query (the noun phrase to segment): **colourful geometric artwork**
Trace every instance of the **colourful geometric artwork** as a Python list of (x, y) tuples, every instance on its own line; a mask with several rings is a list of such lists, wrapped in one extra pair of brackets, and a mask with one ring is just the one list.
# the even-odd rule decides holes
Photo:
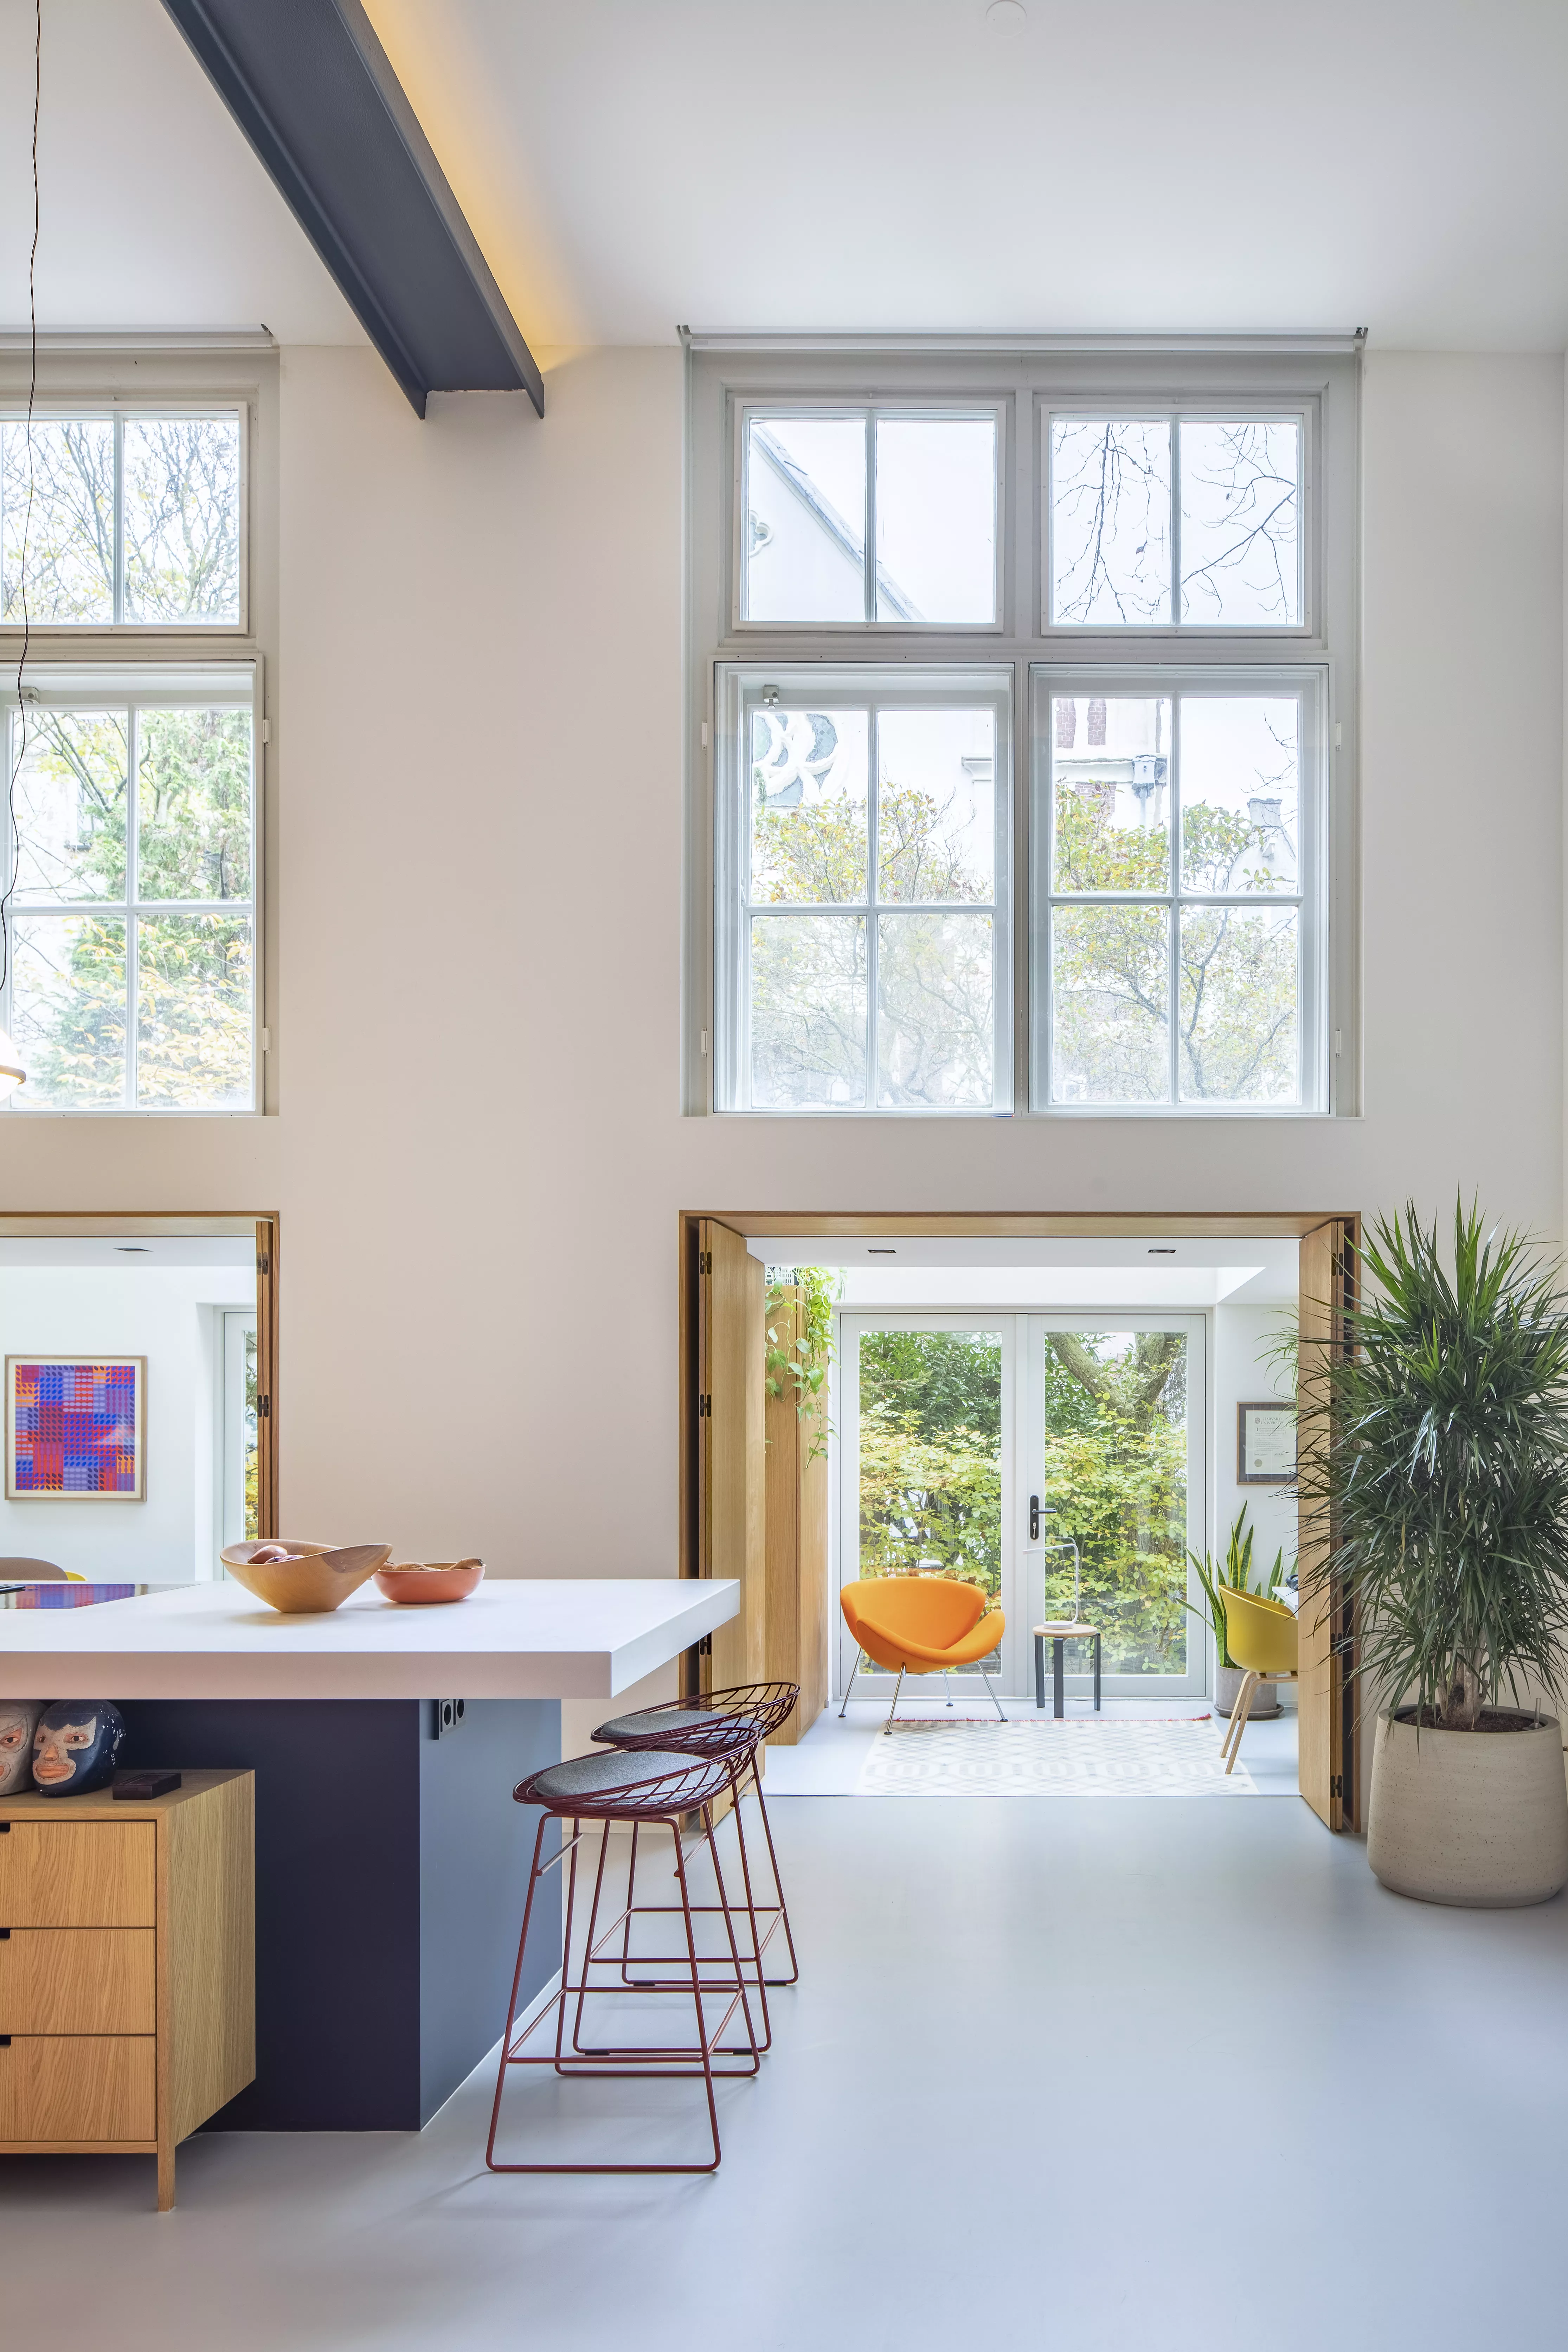
[(86, 1360), (52, 1357), (6, 1357), (6, 1499), (139, 1501), (144, 1498), (145, 1358), (132, 1357)]

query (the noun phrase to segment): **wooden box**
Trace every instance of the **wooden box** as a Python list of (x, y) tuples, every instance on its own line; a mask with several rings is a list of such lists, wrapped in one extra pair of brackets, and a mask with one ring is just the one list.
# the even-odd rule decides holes
[(136, 2153), (156, 2155), (159, 2210), (174, 2206), (175, 2147), (254, 2077), (254, 1779), (248, 1771), (188, 1770), (179, 1790), (150, 1801), (115, 1801), (108, 1790), (79, 1799), (26, 1795), (0, 1801), (0, 2153)]

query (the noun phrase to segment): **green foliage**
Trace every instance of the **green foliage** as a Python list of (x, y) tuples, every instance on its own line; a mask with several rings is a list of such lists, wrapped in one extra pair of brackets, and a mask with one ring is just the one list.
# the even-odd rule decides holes
[[(1188, 1550), (1188, 1559), (1205, 1593), (1208, 1618), (1214, 1627), (1218, 1664), (1234, 1668), (1235, 1663), (1228, 1651), (1225, 1595), (1228, 1591), (1255, 1591), (1267, 1598), (1273, 1597), (1286, 1575), (1282, 1548), (1278, 1551), (1271, 1568), (1261, 1582), (1253, 1582), (1252, 1566), (1255, 1532), (1247, 1524), (1247, 1507), (1244, 1504), (1231, 1526), (1226, 1551), (1222, 1560), (1216, 1562), (1213, 1555)], [(1189, 1601), (1193, 1613), (1202, 1616), (1205, 1612)]]
[[(813, 1420), (816, 1423), (806, 1458), (807, 1464), (824, 1454), (831, 1425), (826, 1420), (824, 1390), (835, 1355), (832, 1315), (842, 1286), (840, 1277), (828, 1268), (808, 1267), (768, 1267), (765, 1314), (767, 1325), (766, 1389), (775, 1398), (793, 1396), (800, 1421)], [(785, 1316), (795, 1307), (796, 1292), (802, 1318), (800, 1331), (791, 1339), (783, 1331)]]
[(894, 1328), (863, 1334), (860, 1343), (860, 1573), (870, 1576), (941, 1572), (978, 1586), (994, 1604), (999, 1595), (1001, 1559), (1001, 1347), (995, 1334), (972, 1331), (925, 1331)]
[[(1186, 1458), (1184, 1340), (1178, 1333), (1143, 1332), (1121, 1350), (1102, 1337), (1053, 1332), (1046, 1360), (1046, 1476), (1053, 1537), (1076, 1537), (1083, 1557), (1083, 1610), (1103, 1627), (1107, 1666), (1128, 1673), (1180, 1671), (1184, 1656)], [(860, 1569), (864, 1575), (917, 1573), (924, 1566), (978, 1585), (993, 1602), (999, 1597), (1001, 1554), (1001, 1349), (994, 1334), (890, 1329), (864, 1335), (860, 1343)], [(1049, 1555), (1065, 1595), (1047, 1591), (1052, 1612), (1071, 1597), (1068, 1554)]]
[(1403, 1213), (1378, 1220), (1363, 1243), (1359, 1271), (1369, 1290), (1348, 1318), (1350, 1349), (1316, 1346), (1302, 1367), (1300, 1490), (1306, 1522), (1325, 1546), (1330, 1569), (1359, 1612), (1362, 1643), (1356, 1671), (1378, 1685), (1390, 1709), (1414, 1704), (1420, 1720), (1447, 1729), (1475, 1730), (1505, 1696), (1521, 1705), (1525, 1676), (1563, 1704), (1568, 1616), (1568, 1307), (1556, 1266), (1542, 1263), (1517, 1231), (1487, 1231), (1478, 1211), (1456, 1204), (1450, 1263), (1411, 1202)]
[[(1291, 1100), (1296, 1095), (1297, 941), (1293, 909), (1272, 909), (1258, 907), (1192, 907), (1180, 914), (1176, 1003), (1180, 1087), (1184, 1100)], [(1056, 910), (1053, 931), (1056, 1058), (1059, 1080), (1089, 1099), (1161, 1101), (1169, 1097), (1168, 1024), (1171, 1010), (1167, 918), (1161, 908), (1089, 903)], [(1112, 793), (1059, 782), (1055, 811), (1056, 889), (1100, 893), (1169, 890), (1171, 845), (1167, 827), (1116, 825)], [(1183, 809), (1182, 871), (1188, 889), (1266, 896), (1285, 887), (1268, 861), (1269, 831), (1229, 809), (1197, 802)]]
[[(1053, 1539), (1077, 1538), (1081, 1566), (1080, 1612), (1101, 1628), (1107, 1670), (1125, 1674), (1180, 1673), (1185, 1664), (1186, 1523), (1185, 1343), (1180, 1333), (1141, 1332), (1120, 1352), (1102, 1335), (1051, 1332), (1047, 1354), (1045, 1491), (1052, 1513), (1047, 1525)], [(1070, 1553), (1048, 1554), (1047, 1612), (1064, 1613), (1072, 1601)]]
[[(179, 900), (247, 898), (250, 890), (251, 716), (247, 710), (174, 708), (140, 713), (136, 814), (138, 894), (148, 913), (130, 918), (126, 906), (129, 735), (124, 714), (43, 711), (32, 721), (26, 766), (16, 791), (24, 848), (17, 898), (34, 908), (16, 915), (15, 1030), (27, 1059), (29, 1096), (43, 1103), (112, 1105), (124, 1099), (129, 920), (137, 922), (136, 1053), (138, 1101), (148, 1105), (222, 1106), (248, 1100), (251, 1087), (252, 944), (249, 916), (180, 911)], [(103, 901), (102, 914), (53, 918), (39, 904), (50, 899)]]

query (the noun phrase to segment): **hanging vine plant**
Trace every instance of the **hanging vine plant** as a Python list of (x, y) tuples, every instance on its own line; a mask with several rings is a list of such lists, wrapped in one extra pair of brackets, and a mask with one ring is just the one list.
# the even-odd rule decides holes
[[(826, 1382), (836, 1353), (833, 1338), (833, 1313), (840, 1287), (840, 1278), (832, 1269), (812, 1266), (768, 1267), (765, 1310), (767, 1325), (766, 1387), (770, 1397), (794, 1400), (799, 1420), (816, 1422), (806, 1463), (825, 1455), (831, 1427), (826, 1414)], [(801, 1329), (792, 1339), (784, 1337), (783, 1309), (790, 1288), (801, 1292)]]

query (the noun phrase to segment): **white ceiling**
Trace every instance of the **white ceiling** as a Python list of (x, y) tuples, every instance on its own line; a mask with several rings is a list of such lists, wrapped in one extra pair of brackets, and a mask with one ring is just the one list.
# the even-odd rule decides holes
[(0, 1271), (14, 1267), (88, 1268), (108, 1271), (137, 1271), (149, 1269), (234, 1267), (255, 1265), (255, 1240), (243, 1236), (132, 1235), (82, 1238), (60, 1236), (0, 1238)]
[(1288, 1239), (1170, 1242), (1154, 1234), (1135, 1240), (962, 1241), (944, 1239), (850, 1240), (783, 1235), (748, 1238), (747, 1251), (769, 1265), (816, 1265), (844, 1269), (846, 1304), (942, 1307), (1005, 1305), (1069, 1308), (1086, 1305), (1158, 1308), (1199, 1307), (1216, 1304), (1283, 1305), (1296, 1301), (1299, 1278), (1299, 1244)]
[[(1383, 346), (1561, 348), (1568, 338), (1568, 184), (1562, 137), (1568, 15), (1561, 0), (1322, 0), (1308, 12), (1247, 0), (1028, 0), (1021, 31), (999, 36), (982, 0), (369, 0), (370, 12), (524, 331), (533, 343), (669, 341), (677, 326), (847, 331), (1334, 331), (1365, 324)], [(222, 326), (265, 321), (282, 341), (357, 340), (349, 313), (156, 0), (46, 0), (40, 318), (50, 326)], [(0, 325), (26, 319), (25, 244), (30, 214), (21, 95), (30, 84), (31, 0), (0, 0), (0, 67), (7, 134), (0, 148)]]

